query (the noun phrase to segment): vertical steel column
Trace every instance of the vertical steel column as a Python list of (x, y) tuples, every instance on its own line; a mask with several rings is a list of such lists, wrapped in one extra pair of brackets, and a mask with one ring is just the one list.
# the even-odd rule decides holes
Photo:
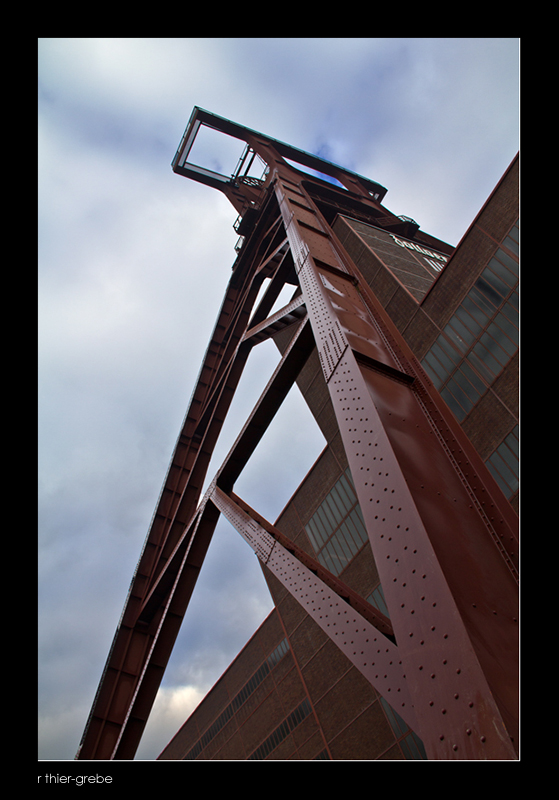
[(313, 330), (324, 375), (333, 404), (386, 599), (418, 724), (418, 731), (431, 759), (515, 759), (518, 715), (518, 670), (517, 591), (515, 557), (516, 535), (500, 494), (479, 458), (468, 449), (452, 416), (442, 408), (418, 364), (358, 279), (358, 273), (346, 265), (326, 224), (302, 189), (277, 170), (275, 189)]

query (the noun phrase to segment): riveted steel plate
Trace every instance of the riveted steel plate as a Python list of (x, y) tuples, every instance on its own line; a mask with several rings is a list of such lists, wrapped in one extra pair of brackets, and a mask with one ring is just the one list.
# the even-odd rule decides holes
[(247, 541), (259, 558), (329, 637), (376, 689), (407, 722), (413, 728), (418, 728), (403, 671), (398, 648), (348, 604), (243, 510), (226, 494), (217, 487), (211, 496), (212, 501)]
[(300, 284), (309, 315), (325, 380), (328, 381), (337, 364), (348, 346), (347, 340), (339, 323), (333, 315), (324, 285), (317, 277), (316, 270), (311, 261), (306, 261), (299, 273)]
[(223, 493), (216, 487), (210, 497), (211, 500), (232, 525), (243, 537), (254, 551), (259, 559), (266, 564), (276, 543), (273, 537)]
[[(340, 361), (329, 382), (330, 392), (387, 603), (406, 677), (418, 713), (419, 733), (428, 751), (444, 758), (511, 758), (513, 751), (509, 738), (463, 624), (420, 515), (360, 368), (349, 350)], [(402, 389), (411, 393), (409, 386)]]
[[(417, 704), (427, 703), (426, 712), (419, 715), (419, 733), (433, 758), (516, 758), (502, 717), (514, 703), (514, 692), (506, 690), (508, 696), (498, 709), (487, 680), (508, 673), (503, 661), (496, 672), (485, 656), (488, 648), (475, 650), (470, 637), (477, 629), (487, 635), (489, 628), (473, 626), (463, 617), (465, 606), (459, 563), (453, 563), (453, 547), (447, 543), (460, 526), (461, 515), (467, 519), (469, 515), (476, 530), (475, 537), (461, 536), (455, 561), (475, 553), (477, 541), (483, 542), (480, 552), (487, 552), (485, 518), (482, 519), (479, 503), (472, 503), (456, 460), (441, 446), (432, 421), (418, 399), (423, 387), (412, 388), (415, 379), (401, 366), (408, 362), (399, 356), (394, 337), (389, 341), (384, 331), (386, 321), (379, 323), (363, 301), (353, 281), (321, 267), (314, 260), (312, 241), (305, 226), (296, 224), (294, 214), (289, 225), (297, 229), (297, 239), (309, 242), (309, 254), (298, 273), (321, 360), (394, 629), (411, 694)], [(503, 616), (504, 634), (509, 654), (514, 650), (512, 608)], [(450, 490), (456, 507), (450, 509), (439, 488)], [(502, 566), (501, 554), (491, 544), (489, 554), (497, 559), (496, 567)], [(450, 589), (446, 575), (456, 580)], [(484, 572), (476, 564), (475, 575)]]

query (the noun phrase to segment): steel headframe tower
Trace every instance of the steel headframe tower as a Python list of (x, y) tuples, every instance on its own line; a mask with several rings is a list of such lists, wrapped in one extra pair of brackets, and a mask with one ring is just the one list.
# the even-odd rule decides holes
[[(133, 759), (220, 514), (225, 515), (263, 561), (369, 681), (422, 738), (429, 759), (518, 759), (518, 554), (517, 517), (411, 351), (339, 243), (315, 198), (322, 194), (335, 207), (336, 199), (384, 229), (412, 237), (419, 226), (386, 210), (381, 204), (386, 190), (370, 180), (195, 107), (172, 165), (176, 173), (222, 190), (238, 212), (238, 233), (244, 237), (127, 599), (76, 759)], [(297, 547), (233, 493), (234, 484), (315, 346), (318, 351), (391, 617), (386, 619)], [(291, 324), (295, 334), (227, 458), (202, 498), (202, 487), (218, 435), (252, 347)], [(187, 162), (196, 135), (204, 126), (247, 144), (234, 174), (226, 176)], [(294, 285), (293, 299), (277, 313), (269, 314), (284, 284)], [(339, 181), (340, 189), (293, 166), (291, 162)], [(267, 165), (260, 180), (249, 175), (255, 158)], [(343, 613), (333, 618), (330, 603), (344, 597)], [(256, 309), (256, 299), (265, 278), (270, 278), (268, 289)]]

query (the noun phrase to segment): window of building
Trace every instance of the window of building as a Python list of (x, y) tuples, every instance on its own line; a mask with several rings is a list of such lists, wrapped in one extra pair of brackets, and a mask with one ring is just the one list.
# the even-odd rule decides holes
[(311, 709), (309, 701), (306, 698), (300, 705), (291, 712), (288, 716), (273, 732), (248, 758), (248, 760), (263, 760), (283, 741), (287, 738), (292, 731), (311, 713)]
[(510, 254), (518, 252), (518, 225), (515, 224), (472, 288), (424, 358), (422, 364), (458, 420), (462, 421), (517, 351), (519, 344), (519, 327), (518, 260)]
[(406, 760), (427, 760), (427, 757), (422, 740), (412, 731), (404, 720), (400, 717), (383, 697), (380, 697), (380, 701), (385, 714)]
[(506, 497), (510, 499), (518, 489), (519, 485), (519, 435), (518, 426), (516, 426), (489, 458), (486, 462), (487, 466)]
[(389, 612), (386, 604), (382, 586), (379, 584), (367, 599), (367, 603), (368, 602), (384, 615), (389, 618)]
[(285, 638), (266, 659), (208, 729), (186, 755), (183, 760), (195, 760), (203, 750), (227, 723), (286, 654), (290, 649), (288, 640)]
[(335, 485), (305, 527), (310, 540), (319, 561), (333, 574), (338, 576), (368, 540), (367, 534), (361, 510), (358, 504), (349, 468)]

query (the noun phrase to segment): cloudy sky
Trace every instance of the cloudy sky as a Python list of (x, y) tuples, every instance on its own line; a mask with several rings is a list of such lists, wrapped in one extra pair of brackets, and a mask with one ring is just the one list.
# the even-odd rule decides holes
[[(219, 192), (174, 175), (170, 165), (194, 105), (345, 166), (388, 187), (385, 205), (394, 213), (412, 216), (424, 230), (455, 245), (518, 150), (519, 42), (515, 39), (40, 39), (38, 44), (39, 262), (39, 538), (38, 543), (39, 759), (74, 758), (235, 256), (234, 210)], [(220, 522), (137, 758), (153, 760), (272, 608), (255, 556), (232, 528)], [(293, 392), (237, 486), (238, 493), (274, 520), (324, 445), (300, 398)], [(217, 457), (223, 457), (277, 361), (275, 349), (255, 351)], [(296, 434), (288, 439), (283, 423), (287, 417), (298, 420)]]

